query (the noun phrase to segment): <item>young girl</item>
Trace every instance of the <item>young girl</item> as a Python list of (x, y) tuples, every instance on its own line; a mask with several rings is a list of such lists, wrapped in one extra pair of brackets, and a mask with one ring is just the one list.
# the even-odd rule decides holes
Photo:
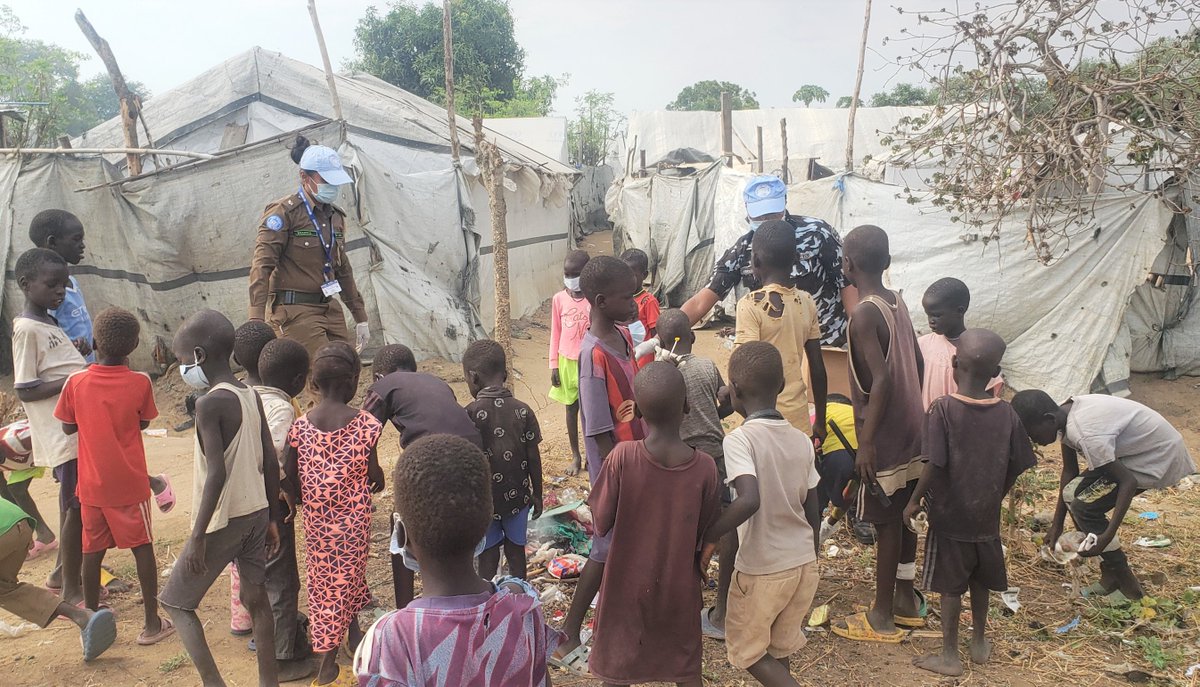
[(287, 471), (291, 485), (298, 485), (304, 520), (308, 601), (313, 651), (321, 657), (315, 685), (356, 685), (351, 671), (340, 672), (336, 659), (340, 644), (349, 631), (352, 649), (362, 639), (356, 616), (371, 600), (366, 578), (372, 505), (371, 494), (383, 490), (384, 478), (376, 456), (376, 445), (383, 425), (370, 414), (347, 405), (357, 391), (361, 362), (351, 346), (337, 341), (319, 349), (312, 364), (312, 384), (321, 401), (290, 427)]
[(566, 421), (573, 463), (567, 471), (568, 475), (577, 475), (583, 465), (579, 445), (579, 356), (581, 342), (590, 325), (590, 306), (581, 289), (580, 276), (590, 257), (586, 251), (577, 250), (568, 254), (564, 261), (564, 289), (554, 295), (551, 305), (551, 332), (548, 360), (551, 373), (552, 388), (549, 393), (550, 398), (566, 406)]

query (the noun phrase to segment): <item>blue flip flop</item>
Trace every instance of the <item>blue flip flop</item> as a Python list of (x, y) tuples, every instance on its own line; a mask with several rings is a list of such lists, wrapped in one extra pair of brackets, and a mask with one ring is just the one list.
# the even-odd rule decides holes
[(85, 662), (90, 662), (99, 656), (113, 644), (116, 638), (117, 630), (113, 613), (107, 609), (100, 609), (93, 614), (81, 632), (81, 638)]

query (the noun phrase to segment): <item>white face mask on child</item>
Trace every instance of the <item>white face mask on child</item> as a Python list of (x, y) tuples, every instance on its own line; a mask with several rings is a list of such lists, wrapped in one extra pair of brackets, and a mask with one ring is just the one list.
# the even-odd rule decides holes
[(180, 364), (179, 369), (180, 374), (184, 382), (193, 388), (201, 390), (209, 388), (210, 384), (205, 373), (199, 363), (200, 349), (194, 349), (194, 358), (197, 362), (190, 364)]
[(635, 347), (641, 344), (646, 338), (647, 331), (643, 323), (639, 320), (636, 319), (626, 325), (631, 335)]
[[(399, 539), (399, 532), (405, 528), (398, 513), (393, 513), (393, 530), (389, 550), (392, 555), (401, 555), (403, 566), (414, 573), (420, 573), (420, 565), (416, 558), (407, 548), (407, 533), (405, 529), (405, 542), (401, 543)], [(473, 556), (477, 557), (485, 550), (486, 536), (476, 544)]]
[(569, 291), (574, 292), (578, 292), (580, 289), (580, 277), (564, 277), (563, 281), (564, 285)]

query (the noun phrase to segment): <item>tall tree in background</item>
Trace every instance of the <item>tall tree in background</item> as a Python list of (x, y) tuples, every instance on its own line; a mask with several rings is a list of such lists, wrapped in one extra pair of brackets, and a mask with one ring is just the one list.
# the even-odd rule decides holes
[(916, 106), (933, 105), (938, 96), (935, 89), (928, 89), (908, 83), (899, 83), (894, 86), (890, 92), (882, 92), (874, 94), (869, 102), (869, 107), (883, 107)]
[(569, 123), (568, 132), (569, 155), (576, 166), (594, 166), (603, 165), (614, 151), (614, 147), (623, 130), (625, 119), (614, 107), (614, 94), (610, 92), (600, 92), (592, 90), (576, 99), (576, 118)]
[(759, 104), (754, 93), (734, 83), (711, 80), (706, 80), (695, 83), (681, 90), (674, 101), (665, 107), (669, 110), (694, 111), (720, 111), (720, 94), (727, 91), (731, 94), (732, 106), (733, 110), (757, 109)]
[(806, 84), (800, 87), (792, 96), (793, 102), (802, 102), (805, 107), (809, 107), (812, 102), (824, 103), (830, 95), (828, 91), (818, 85)]

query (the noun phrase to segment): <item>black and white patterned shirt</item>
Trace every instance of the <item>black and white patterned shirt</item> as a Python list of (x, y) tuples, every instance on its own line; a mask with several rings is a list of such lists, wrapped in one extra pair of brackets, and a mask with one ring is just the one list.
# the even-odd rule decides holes
[(502, 387), (488, 387), (479, 391), (476, 400), (467, 406), (466, 410), (481, 435), (485, 453), (489, 460), (492, 474), (494, 520), (499, 520), (519, 513), (531, 504), (532, 485), (530, 453), (540, 444), (542, 437), (536, 416), (528, 405), (514, 397), (512, 392)]
[[(821, 344), (827, 346), (843, 346), (846, 340), (847, 316), (840, 293), (848, 284), (842, 270), (842, 247), (839, 234), (831, 225), (821, 219), (788, 214), (784, 219), (795, 228), (797, 254), (792, 272), (795, 287), (809, 293), (816, 303), (822, 335)], [(755, 232), (749, 231), (741, 237), (717, 260), (709, 287), (723, 299), (740, 281), (747, 289), (754, 290), (762, 287), (751, 271), (751, 243)]]

